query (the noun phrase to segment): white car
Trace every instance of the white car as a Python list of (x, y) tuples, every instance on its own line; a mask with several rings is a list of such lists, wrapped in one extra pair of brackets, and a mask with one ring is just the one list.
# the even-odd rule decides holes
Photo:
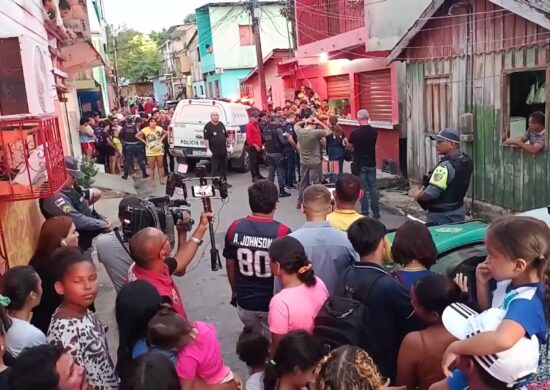
[(204, 143), (204, 127), (210, 120), (212, 112), (218, 112), (219, 120), (225, 125), (227, 133), (227, 147), (229, 164), (232, 169), (239, 172), (246, 172), (250, 169), (248, 151), (245, 145), (246, 136), (245, 127), (249, 120), (246, 106), (242, 104), (210, 99), (186, 99), (180, 101), (175, 108), (168, 134), (171, 155), (175, 156), (178, 163), (184, 163), (188, 165), (189, 169), (193, 169), (200, 160), (209, 159)]

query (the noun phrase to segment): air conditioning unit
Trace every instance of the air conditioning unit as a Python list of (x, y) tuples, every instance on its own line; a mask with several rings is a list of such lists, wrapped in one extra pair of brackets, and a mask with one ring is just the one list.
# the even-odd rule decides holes
[(55, 113), (54, 102), (57, 97), (52, 63), (48, 47), (46, 44), (39, 43), (32, 39), (21, 35), (19, 38), (20, 45), (25, 87), (28, 105), (28, 113), (32, 115), (38, 115)]
[(215, 74), (223, 74), (224, 70), (224, 69), (220, 67), (216, 67), (215, 70)]

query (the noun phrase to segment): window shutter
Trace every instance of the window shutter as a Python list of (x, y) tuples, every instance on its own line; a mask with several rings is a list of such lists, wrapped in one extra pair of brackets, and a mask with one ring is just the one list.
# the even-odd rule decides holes
[(341, 75), (339, 76), (332, 76), (326, 78), (327, 86), (327, 91), (328, 99), (350, 99), (351, 91), (351, 87), (350, 80), (348, 75)]
[(390, 69), (386, 69), (376, 71), (359, 73), (359, 98), (360, 108), (368, 109), (371, 120), (382, 122), (392, 122), (392, 104), (391, 81), (391, 73)]
[(18, 38), (2, 38), (0, 41), (0, 115), (9, 115), (20, 114), (29, 112), (25, 84), (21, 55), (21, 51)]

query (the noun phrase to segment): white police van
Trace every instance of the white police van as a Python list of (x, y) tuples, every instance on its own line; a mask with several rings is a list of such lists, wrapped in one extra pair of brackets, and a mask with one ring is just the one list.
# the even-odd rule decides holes
[(227, 132), (227, 142), (228, 160), (232, 169), (239, 172), (246, 172), (250, 169), (248, 151), (245, 145), (246, 136), (245, 129), (248, 119), (247, 106), (242, 104), (212, 99), (186, 99), (180, 101), (176, 106), (169, 129), (168, 135), (171, 154), (176, 158), (178, 163), (184, 163), (188, 165), (189, 169), (193, 169), (200, 160), (209, 160), (204, 143), (204, 126), (210, 121), (212, 112), (218, 112), (220, 121), (225, 125)]

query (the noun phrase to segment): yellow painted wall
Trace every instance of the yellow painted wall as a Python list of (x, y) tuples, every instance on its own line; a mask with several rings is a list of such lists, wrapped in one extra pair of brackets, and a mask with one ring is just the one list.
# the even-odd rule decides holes
[[(10, 267), (18, 265), (26, 265), (32, 256), (39, 236), (41, 226), (44, 219), (39, 209), (37, 200), (30, 200), (5, 203), (0, 203), (0, 217), (1, 227), (6, 246), (2, 252), (3, 255), (7, 255)], [(0, 273), (4, 273), (6, 268), (5, 258), (0, 258)]]

